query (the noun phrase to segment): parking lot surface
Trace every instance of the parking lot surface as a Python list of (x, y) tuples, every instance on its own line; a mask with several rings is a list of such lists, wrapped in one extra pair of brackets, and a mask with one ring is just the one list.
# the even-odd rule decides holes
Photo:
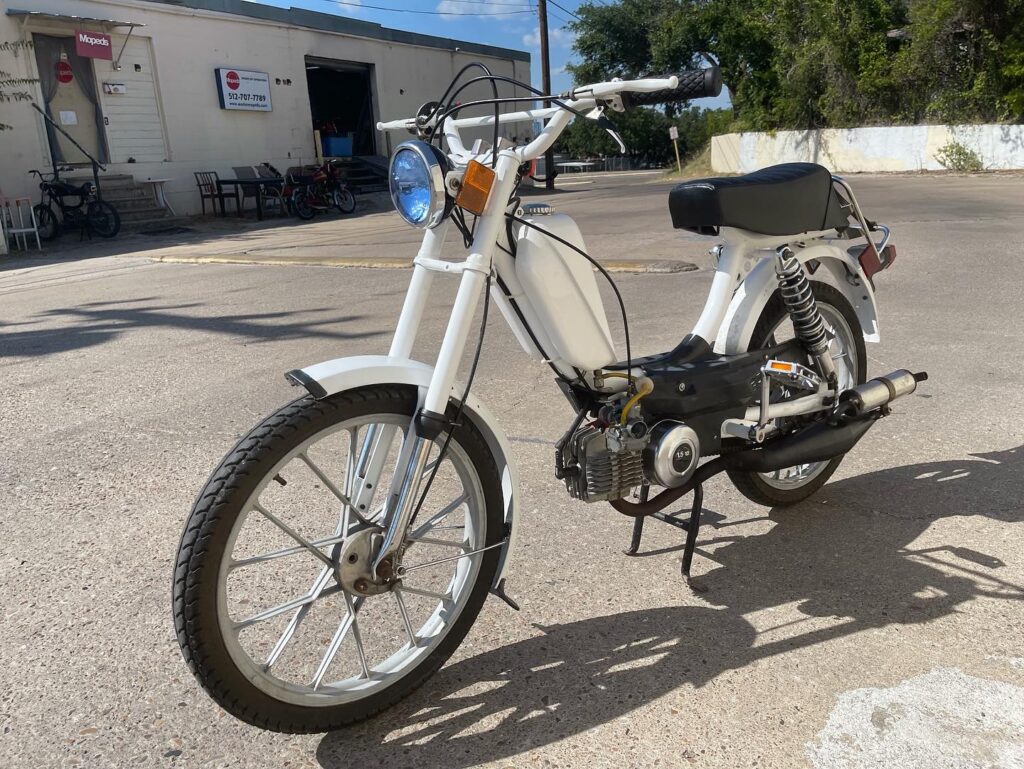
[[(878, 280), (882, 343), (868, 346), (871, 375), (902, 367), (928, 371), (932, 378), (869, 433), (816, 498), (790, 509), (767, 510), (747, 502), (722, 477), (706, 485), (707, 515), (693, 569), (708, 591), (696, 595), (679, 579), (680, 532), (649, 524), (641, 557), (625, 557), (631, 523), (606, 505), (573, 503), (553, 475), (552, 446), (572, 417), (543, 365), (529, 361), (494, 313), (474, 390), (498, 414), (517, 453), (524, 495), (522, 538), (509, 574), (509, 592), (523, 607), (519, 614), (491, 599), (458, 654), (413, 697), (368, 723), (329, 735), (292, 736), (260, 732), (225, 715), (201, 692), (180, 657), (171, 622), (170, 579), (178, 537), (195, 493), (232, 443), (261, 417), (295, 396), (282, 372), (331, 357), (386, 352), (410, 271), (300, 265), (160, 263), (154, 250), (211, 253), (224, 243), (151, 243), (108, 258), (14, 261), (0, 267), (0, 503), (3, 537), (0, 547), (0, 767), (449, 767), (866, 767), (1024, 767), (1024, 395), (1021, 387), (1024, 229), (1024, 177), (854, 177), (853, 185), (868, 215), (892, 226), (899, 257)], [(710, 283), (708, 241), (672, 232), (664, 203), (669, 184), (641, 176), (564, 178), (555, 206), (577, 217), (590, 247), (601, 259), (681, 259), (698, 264), (693, 273), (617, 275), (639, 354), (669, 349), (691, 328)], [(381, 213), (293, 229), (294, 248), (412, 258), (416, 233)], [(415, 354), (430, 361), (441, 336), (455, 286), (440, 280)]]

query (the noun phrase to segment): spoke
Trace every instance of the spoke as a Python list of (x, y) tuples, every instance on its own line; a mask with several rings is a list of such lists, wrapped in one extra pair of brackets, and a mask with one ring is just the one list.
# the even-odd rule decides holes
[(345, 506), (351, 507), (352, 505), (350, 498), (339, 490), (336, 486), (308, 456), (305, 452), (301, 452), (297, 455), (321, 481)]
[(315, 673), (311, 685), (314, 690), (319, 687), (329, 667), (348, 632), (353, 626), (355, 622), (355, 615), (362, 603), (362, 598), (354, 602), (346, 595), (347, 614), (340, 624), (330, 642), (328, 648)]
[[(304, 552), (306, 551), (306, 547), (300, 545), (238, 560), (232, 560), (228, 567), (231, 570), (257, 563), (264, 562)], [(310, 542), (309, 544), (317, 548), (332, 545), (342, 541), (344, 537), (340, 531), (339, 534), (334, 536), (323, 539)]]
[(467, 547), (466, 543), (452, 540), (447, 540), (429, 537), (409, 537), (406, 541), (422, 544), (457, 548), (463, 550)]
[(363, 677), (370, 678), (370, 672), (361, 637), (356, 616), (357, 609), (353, 604), (352, 598), (346, 593), (345, 595), (349, 613), (352, 619), (351, 623), (354, 640), (356, 644), (360, 660)]
[(436, 525), (466, 502), (468, 498), (468, 494), (464, 493), (461, 496), (451, 502), (435, 514), (410, 534), (410, 539), (418, 538)]
[(333, 568), (333, 563), (330, 558), (296, 532), (290, 527), (257, 502), (253, 504), (253, 508), (263, 515), (316, 557), (323, 562), (329, 567)]
[(414, 631), (408, 615), (407, 609), (400, 588), (395, 588), (392, 592), (395, 598), (404, 627), (409, 639), (410, 646), (414, 647), (418, 645), (418, 639)]
[(270, 608), (239, 622), (233, 624), (233, 628), (236, 632), (255, 624), (312, 603), (316, 600), (329, 596), (341, 591), (341, 587), (336, 584), (327, 586), (314, 597), (312, 592), (300, 598)]
[(323, 590), (329, 584), (333, 571), (325, 566), (310, 590), (312, 601), (300, 607), (293, 616), (288, 625), (267, 657), (263, 666), (264, 671), (269, 671), (283, 652), (285, 647), (309, 612), (312, 606), (312, 602), (318, 598)]
[(446, 603), (451, 602), (452, 598), (450, 594), (442, 594), (427, 590), (411, 587), (403, 582), (400, 589), (404, 592), (410, 594), (422, 596), (435, 599)]

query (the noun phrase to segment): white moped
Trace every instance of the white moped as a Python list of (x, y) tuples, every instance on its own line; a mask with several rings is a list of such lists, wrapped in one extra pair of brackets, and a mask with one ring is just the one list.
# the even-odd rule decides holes
[[(548, 364), (574, 415), (554, 451), (554, 469), (572, 498), (605, 502), (635, 519), (631, 552), (637, 552), (645, 518), (654, 517), (687, 530), (682, 572), (688, 578), (700, 520), (703, 481), (724, 471), (744, 495), (765, 506), (791, 505), (816, 492), (893, 400), (914, 391), (925, 375), (902, 370), (868, 381), (865, 342), (879, 341), (874, 278), (896, 258), (886, 227), (865, 218), (848, 183), (816, 164), (791, 163), (736, 177), (685, 182), (670, 192), (673, 226), (716, 237), (711, 292), (693, 330), (673, 350), (635, 359), (622, 303), (625, 360), (616, 349), (599, 292), (598, 276), (612, 279), (588, 253), (574, 220), (517, 194), (524, 175), (574, 118), (596, 119), (607, 128), (609, 112), (717, 94), (722, 84), (716, 68), (660, 78), (596, 83), (553, 97), (515, 83), (535, 96), (457, 101), (468, 85), (513, 82), (485, 71), (475, 79), (459, 74), (439, 101), (425, 104), (416, 117), (379, 124), (381, 130), (415, 132), (393, 152), (389, 172), (392, 199), (400, 216), (425, 232), (388, 354), (338, 358), (287, 373), (306, 393), (259, 423), (232, 449), (201, 490), (182, 535), (173, 579), (173, 617), (184, 658), (203, 687), (228, 713), (263, 728), (291, 732), (326, 731), (373, 716), (409, 694), (439, 668), (459, 646), (490, 593), (518, 609), (505, 590), (505, 574), (516, 543), (522, 508), (513, 453), (492, 412), (471, 390), (489, 308), (496, 306), (527, 354)], [(441, 274), (460, 281), (445, 334), (434, 364), (410, 358), (433, 282)], [(499, 137), (498, 127), (515, 123), (542, 123), (538, 136), (520, 147)], [(474, 360), (463, 384), (456, 377), (481, 301), (483, 318)], [(452, 235), (463, 237), (468, 254), (460, 261), (441, 259), (442, 245)], [(692, 492), (689, 518), (665, 514), (666, 506)], [(494, 141), (464, 146), (463, 132), (493, 129)], [(500, 114), (499, 109), (525, 100), (543, 106)], [(494, 114), (459, 116), (469, 107), (485, 107)]]

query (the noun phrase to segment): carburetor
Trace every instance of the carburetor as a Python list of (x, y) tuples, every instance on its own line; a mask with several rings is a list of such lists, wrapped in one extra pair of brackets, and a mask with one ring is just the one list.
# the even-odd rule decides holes
[(613, 425), (603, 429), (593, 424), (579, 427), (562, 446), (556, 449), (556, 475), (564, 480), (569, 496), (588, 502), (593, 502), (620, 499), (628, 495), (630, 491), (643, 483), (644, 471), (642, 454), (649, 441), (646, 425), (639, 420), (626, 425)]

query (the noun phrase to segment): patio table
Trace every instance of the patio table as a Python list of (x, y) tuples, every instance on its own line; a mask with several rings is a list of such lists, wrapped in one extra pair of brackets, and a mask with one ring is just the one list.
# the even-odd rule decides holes
[[(217, 183), (220, 192), (224, 186), (232, 186), (236, 188), (240, 187), (253, 186), (259, 187), (265, 185), (283, 185), (286, 180), (282, 177), (260, 177), (258, 178), (246, 178), (248, 179), (237, 178), (219, 179)], [(257, 219), (263, 221), (263, 197), (259, 189), (257, 189), (256, 200)], [(243, 213), (241, 206), (238, 207), (240, 217)]]

